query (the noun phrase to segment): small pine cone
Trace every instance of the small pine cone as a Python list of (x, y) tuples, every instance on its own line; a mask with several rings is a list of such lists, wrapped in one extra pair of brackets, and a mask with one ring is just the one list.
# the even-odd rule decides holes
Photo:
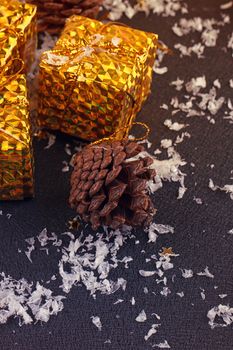
[(92, 18), (96, 18), (100, 10), (103, 0), (27, 0), (27, 2), (37, 5), (38, 27), (38, 31), (41, 32), (46, 31), (52, 34), (59, 34), (62, 29), (63, 29), (66, 19), (67, 18), (73, 15), (80, 15)]
[(92, 228), (96, 229), (101, 225), (107, 225), (114, 229), (118, 228), (124, 224), (133, 226), (148, 225), (151, 221), (156, 211), (150, 198), (147, 191), (147, 182), (155, 176), (155, 171), (148, 168), (154, 162), (150, 157), (146, 157), (135, 160), (131, 159), (145, 149), (135, 142), (125, 141), (114, 141), (112, 142), (104, 142), (94, 145), (88, 145), (80, 152), (75, 155), (74, 160), (74, 169), (71, 178), (71, 191), (69, 201), (70, 205), (80, 216), (83, 220), (92, 224)]

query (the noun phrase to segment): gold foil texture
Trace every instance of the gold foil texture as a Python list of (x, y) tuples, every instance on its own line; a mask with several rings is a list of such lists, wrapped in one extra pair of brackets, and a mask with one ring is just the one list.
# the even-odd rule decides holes
[(0, 200), (20, 199), (33, 196), (33, 161), (28, 104), (25, 72), (28, 71), (33, 60), (36, 43), (36, 26), (35, 21), (36, 7), (32, 5), (24, 4), (14, 0), (1, 0), (0, 7)]
[(112, 22), (105, 24), (95, 20), (79, 16), (73, 16), (68, 20), (60, 38), (57, 42), (54, 49), (46, 52), (42, 56), (40, 65), (39, 86), (40, 99), (39, 104), (39, 113), (40, 125), (45, 128), (55, 129), (86, 140), (93, 141), (113, 134), (120, 139), (127, 135), (136, 115), (149, 94), (152, 76), (152, 68), (155, 59), (158, 42), (158, 38), (156, 34), (141, 31)]

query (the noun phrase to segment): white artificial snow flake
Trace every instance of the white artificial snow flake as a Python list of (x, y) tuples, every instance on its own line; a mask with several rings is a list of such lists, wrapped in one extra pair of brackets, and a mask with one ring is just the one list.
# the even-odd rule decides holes
[(167, 119), (164, 121), (164, 125), (168, 127), (169, 129), (174, 131), (178, 131), (188, 126), (188, 124), (184, 124), (176, 122), (172, 123), (173, 122), (169, 119)]
[(153, 223), (150, 225), (150, 229), (156, 230), (159, 234), (163, 234), (172, 233), (173, 235), (174, 231), (174, 227), (170, 226), (171, 225), (157, 224)]
[(158, 344), (156, 344), (152, 347), (156, 347), (162, 349), (171, 349), (170, 345), (168, 344), (167, 340), (164, 340), (164, 341)]
[(233, 201), (233, 185), (225, 185), (222, 187), (215, 185), (214, 184), (212, 179), (209, 179), (209, 188), (214, 191), (219, 190), (223, 191), (230, 194), (230, 197)]
[(188, 93), (192, 93), (194, 96), (198, 94), (199, 93), (201, 89), (206, 88), (207, 84), (206, 85), (206, 80), (205, 76), (200, 76), (202, 77), (192, 78), (189, 82), (185, 84), (186, 90)]
[(160, 294), (163, 296), (167, 297), (171, 292), (171, 290), (167, 287), (163, 287), (162, 291), (160, 291)]
[(194, 196), (193, 199), (196, 203), (200, 205), (204, 203), (203, 202), (202, 199)]
[(210, 278), (214, 278), (214, 275), (211, 273), (210, 272), (208, 266), (206, 266), (203, 272), (198, 272), (197, 275), (202, 276), (204, 276)]
[(166, 149), (172, 146), (172, 140), (170, 139), (165, 139), (161, 140), (161, 147), (165, 149)]
[(153, 70), (156, 74), (162, 75), (166, 73), (167, 73), (168, 69), (167, 67), (154, 67)]
[(205, 290), (201, 288), (201, 294), (200, 292), (202, 300), (205, 300), (206, 299)]
[(44, 228), (37, 237), (37, 238), (40, 243), (42, 247), (46, 245), (47, 245), (49, 237), (48, 237), (47, 233), (47, 229), (45, 228)]
[(220, 89), (221, 88), (221, 84), (219, 80), (220, 79), (216, 79), (213, 83), (214, 86)]
[(228, 295), (226, 294), (219, 294), (219, 297), (222, 299), (226, 298)]
[(228, 233), (228, 234), (232, 234), (233, 236), (233, 228), (229, 230)]
[(153, 316), (153, 315), (159, 320), (162, 318), (157, 314), (155, 313), (150, 314)]
[(66, 154), (70, 156), (72, 155), (71, 148), (70, 144), (66, 144), (64, 149)]
[(187, 278), (185, 279), (193, 277), (193, 271), (190, 269), (180, 269), (182, 273), (182, 277)]
[(229, 81), (229, 85), (232, 89), (233, 87), (233, 79), (230, 79)]
[(115, 305), (116, 305), (125, 301), (122, 299), (118, 299), (117, 301), (112, 304)]
[(132, 297), (130, 301), (132, 305), (135, 305), (136, 302), (134, 297)]
[[(209, 324), (212, 329), (216, 327), (225, 327), (231, 325), (233, 322), (233, 308), (229, 307), (229, 305), (225, 305), (219, 304), (219, 305), (214, 307), (208, 311), (207, 316), (209, 319)], [(223, 322), (224, 323), (217, 322), (215, 321), (216, 317), (221, 318), (222, 318)]]
[(139, 274), (143, 277), (150, 277), (154, 275), (155, 275), (156, 271), (149, 271), (143, 270), (139, 270)]
[(148, 243), (151, 242), (156, 242), (156, 240), (158, 236), (158, 234), (161, 234), (174, 233), (174, 228), (172, 226), (168, 225), (159, 224), (151, 223), (149, 227), (150, 228), (145, 229), (146, 232), (148, 232), (148, 239), (149, 237)]
[(135, 319), (137, 322), (144, 322), (148, 319), (147, 318), (146, 314), (144, 310), (143, 309)]
[(232, 57), (233, 55), (233, 31), (230, 37), (229, 36), (229, 40), (227, 46), (227, 47), (232, 50)]
[(48, 143), (44, 148), (44, 149), (48, 149), (50, 148), (55, 144), (56, 140), (56, 135), (48, 133)]
[(175, 88), (178, 92), (179, 91), (183, 88), (184, 80), (182, 80), (179, 78), (175, 79), (177, 80), (171, 82), (170, 84), (171, 86), (175, 86)]
[(67, 161), (62, 161), (63, 167), (62, 168), (62, 172), (68, 172), (69, 170), (69, 165)]
[(164, 103), (164, 104), (161, 105), (160, 108), (166, 110), (168, 110), (169, 109), (168, 105)]
[(220, 5), (220, 9), (222, 10), (226, 10), (230, 9), (233, 5), (233, 1), (228, 1), (230, 2), (227, 2), (223, 4)]
[(176, 294), (181, 298), (185, 297), (184, 296), (184, 292), (183, 291), (181, 292), (177, 292)]
[(99, 316), (91, 316), (92, 322), (98, 329), (100, 332), (102, 329), (102, 324)]
[(159, 324), (152, 324), (152, 325), (148, 332), (144, 337), (145, 341), (147, 341), (153, 334), (157, 333), (157, 328), (161, 325)]
[(31, 254), (34, 249), (35, 251), (35, 246), (31, 245), (33, 246), (29, 246), (25, 252), (25, 254), (30, 262), (32, 263)]
[(187, 188), (183, 186), (181, 186), (180, 188), (179, 186), (177, 199), (182, 199), (184, 195), (187, 190)]

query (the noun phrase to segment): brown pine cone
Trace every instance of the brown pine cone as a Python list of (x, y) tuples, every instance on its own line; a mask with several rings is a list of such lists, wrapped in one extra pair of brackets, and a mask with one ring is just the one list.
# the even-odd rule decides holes
[(96, 229), (101, 225), (107, 225), (114, 229), (119, 227), (124, 224), (133, 226), (148, 225), (151, 221), (156, 211), (150, 198), (147, 191), (147, 182), (155, 176), (155, 171), (148, 168), (154, 162), (150, 157), (140, 158), (137, 160), (129, 160), (145, 149), (135, 142), (125, 141), (114, 141), (112, 142), (104, 142), (94, 145), (88, 145), (80, 152), (75, 155), (74, 162), (74, 169), (71, 178), (71, 190), (69, 202), (83, 220), (92, 224), (92, 228)]
[(37, 10), (38, 20), (38, 31), (41, 32), (46, 31), (52, 34), (58, 34), (63, 28), (65, 23), (65, 19), (73, 15), (80, 15), (92, 18), (96, 18), (100, 10), (103, 0), (27, 0), (27, 2), (37, 5), (38, 11)]

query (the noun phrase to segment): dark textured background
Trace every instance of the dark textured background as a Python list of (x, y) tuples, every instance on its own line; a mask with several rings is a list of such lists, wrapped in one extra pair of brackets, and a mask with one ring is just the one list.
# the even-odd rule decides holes
[[(0, 350), (43, 350), (47, 349), (88, 350), (110, 349), (115, 350), (143, 350), (152, 349), (150, 344), (159, 343), (166, 338), (172, 349), (180, 350), (233, 350), (232, 326), (211, 330), (206, 315), (210, 308), (221, 303), (233, 305), (233, 236), (226, 233), (233, 228), (233, 202), (227, 194), (220, 192), (213, 192), (208, 187), (208, 181), (211, 177), (219, 186), (230, 182), (230, 172), (232, 168), (233, 134), (232, 127), (220, 111), (215, 118), (216, 124), (212, 125), (204, 118), (194, 118), (188, 119), (175, 117), (175, 121), (188, 122), (191, 126), (185, 130), (191, 133), (191, 138), (176, 148), (188, 163), (183, 169), (188, 174), (185, 180), (188, 189), (182, 200), (176, 200), (178, 184), (172, 183), (165, 183), (163, 188), (154, 195), (154, 201), (158, 211), (156, 218), (157, 223), (169, 224), (175, 227), (175, 234), (159, 237), (157, 244), (146, 245), (147, 239), (146, 234), (139, 230), (136, 234), (141, 243), (137, 247), (131, 239), (122, 248), (119, 254), (135, 256), (128, 270), (120, 266), (109, 275), (123, 277), (128, 281), (126, 291), (109, 296), (99, 295), (95, 301), (83, 287), (73, 288), (64, 303), (64, 310), (46, 324), (39, 324), (19, 327), (17, 321), (12, 319), (6, 324), (0, 326)], [(48, 280), (57, 270), (58, 257), (55, 249), (48, 257), (40, 251), (33, 252), (33, 265), (28, 261), (25, 255), (17, 252), (18, 248), (24, 250), (26, 246), (23, 239), (36, 235), (45, 227), (57, 233), (63, 232), (67, 229), (66, 222), (75, 215), (67, 205), (69, 186), (69, 173), (62, 173), (62, 160), (69, 160), (64, 150), (64, 145), (72, 140), (58, 135), (55, 145), (48, 150), (44, 150), (47, 141), (34, 141), (36, 170), (36, 199), (21, 202), (1, 203), (0, 208), (4, 215), (0, 217), (0, 270), (16, 278), (24, 277), (31, 281)], [(205, 50), (205, 59), (198, 60), (196, 56), (180, 59), (177, 54), (165, 57), (163, 65), (167, 65), (169, 70), (167, 74), (154, 77), (152, 93), (138, 118), (147, 122), (152, 130), (150, 137), (154, 148), (158, 147), (162, 138), (174, 137), (174, 132), (169, 131), (163, 124), (164, 119), (170, 118), (170, 113), (159, 108), (162, 103), (168, 103), (176, 91), (168, 84), (178, 77), (187, 81), (194, 77), (205, 74), (210, 87), (214, 79), (219, 78), (222, 84), (220, 95), (227, 97), (233, 96), (228, 82), (232, 75), (233, 69), (231, 53), (222, 50), (232, 29), (232, 24), (222, 28), (216, 47)], [(143, 279), (137, 271), (144, 266), (145, 257), (140, 252), (145, 246), (147, 257), (170, 245), (179, 256), (174, 259), (174, 269), (170, 271), (177, 274), (175, 282), (171, 287), (172, 292), (167, 298), (152, 294), (158, 287), (153, 278)], [(158, 33), (161, 39), (171, 48), (178, 41), (189, 44), (189, 35), (181, 40), (172, 33), (171, 27), (181, 16), (163, 18), (151, 15), (146, 18), (141, 13), (131, 20), (123, 19), (124, 22), (145, 30)], [(188, 1), (189, 13), (186, 17), (200, 16), (220, 18), (219, 5), (225, 2), (218, 0), (198, 0)], [(203, 270), (207, 264), (214, 275), (214, 279), (195, 277), (188, 280), (182, 278), (179, 268), (190, 268), (197, 272)], [(161, 326), (156, 334), (146, 343), (143, 338), (155, 319), (150, 314), (154, 312), (161, 316)], [(135, 322), (135, 318), (143, 307), (148, 315), (148, 321), (142, 324)], [(100, 333), (89, 318), (93, 315), (99, 315), (104, 326)], [(204, 205), (197, 205), (193, 200), (193, 196), (201, 197)], [(205, 289), (206, 301), (200, 298), (200, 287)], [(133, 295), (137, 301), (133, 308), (129, 301)], [(117, 305), (112, 304), (120, 297), (126, 301)], [(186, 297), (180, 298), (174, 293), (184, 291)], [(223, 301), (217, 296), (222, 293), (229, 294)], [(56, 284), (53, 288), (57, 294), (61, 292)], [(143, 287), (148, 286), (149, 294), (144, 294)], [(193, 34), (192, 38), (199, 40), (199, 34)], [(190, 168), (190, 162), (195, 162), (196, 168)], [(103, 344), (107, 339), (111, 339), (111, 344)], [(7, 219), (5, 213), (11, 213), (12, 217)], [(207, 167), (211, 163), (215, 164), (215, 168)]]

